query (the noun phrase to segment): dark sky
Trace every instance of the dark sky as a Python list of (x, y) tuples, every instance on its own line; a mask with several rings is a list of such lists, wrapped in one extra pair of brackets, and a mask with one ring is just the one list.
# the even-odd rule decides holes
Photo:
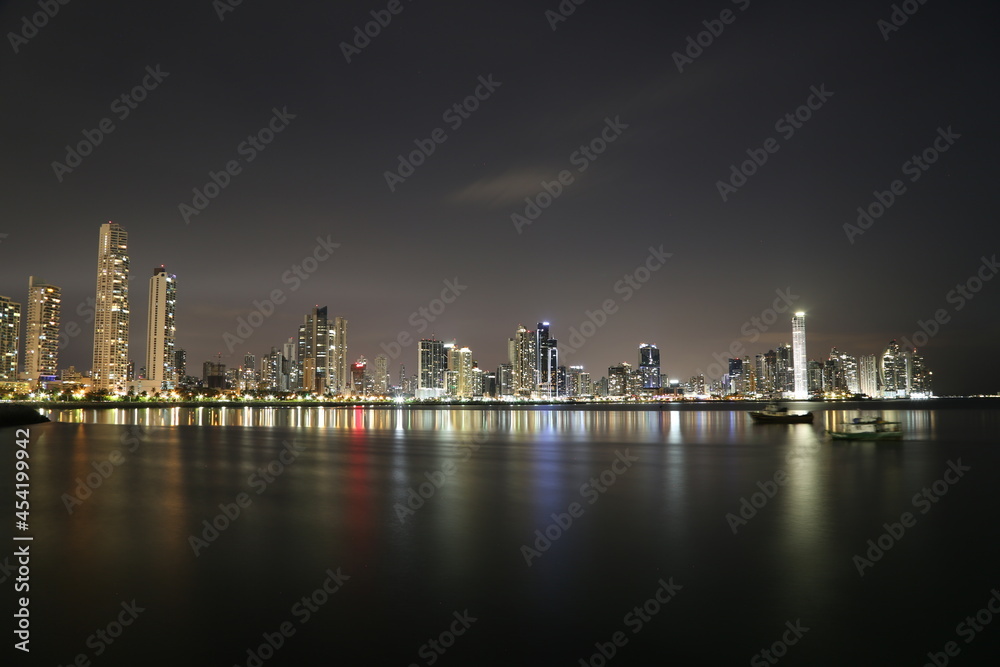
[[(546, 15), (558, 1), (402, 2), (402, 9), (348, 64), (340, 46), (389, 2), (283, 3), (246, 0), (221, 20), (211, 2), (70, 2), (15, 51), (10, 38), (39, 7), (20, 0), (0, 4), (0, 112), (4, 139), (0, 162), (4, 210), (0, 231), (0, 293), (23, 301), (31, 273), (64, 287), (63, 324), (82, 328), (61, 353), (60, 366), (90, 367), (93, 331), (84, 304), (94, 294), (98, 226), (111, 219), (128, 230), (132, 263), (132, 359), (144, 363), (149, 275), (161, 263), (178, 276), (178, 342), (194, 367), (218, 353), (237, 364), (247, 350), (259, 356), (292, 335), (307, 309), (318, 303), (349, 320), (349, 356), (372, 358), (401, 332), (421, 337), (409, 314), (430, 305), (450, 279), (467, 286), (426, 331), (471, 347), (481, 366), (496, 367), (516, 326), (548, 319), (561, 342), (608, 298), (618, 308), (570, 360), (600, 377), (611, 363), (636, 360), (639, 342), (657, 343), (666, 373), (684, 379), (738, 342), (751, 355), (792, 339), (787, 312), (753, 343), (745, 334), (786, 287), (807, 314), (808, 356), (825, 359), (832, 345), (856, 355), (879, 352), (890, 338), (910, 337), (941, 308), (946, 321), (922, 349), (940, 394), (1000, 391), (1000, 279), (985, 282), (971, 300), (948, 292), (968, 282), (999, 249), (995, 207), (998, 135), (994, 33), (999, 8), (995, 2), (927, 2), (885, 39), (877, 23), (893, 12), (890, 2), (585, 2), (553, 30)], [(276, 288), (286, 299), (247, 341), (228, 351), (222, 337)], [(392, 192), (384, 174), (439, 127), (448, 138)], [(179, 209), (232, 159), (241, 172), (187, 225)], [(533, 223), (517, 230), (511, 218), (565, 169), (573, 179)], [(57, 178), (53, 165), (107, 117), (115, 127), (78, 166)], [(844, 228), (896, 180), (906, 189), (868, 229), (849, 240)], [(628, 301), (615, 283), (645, 263), (651, 246), (673, 254)], [(281, 276), (313, 252), (319, 236), (341, 246), (298, 287)], [(270, 122), (275, 108), (295, 116), (250, 163), (239, 145)], [(717, 186), (751, 150), (768, 159), (724, 202)], [(457, 128), (442, 113), (477, 90), (479, 76), (500, 83)], [(600, 136), (608, 118), (628, 126), (592, 162), (573, 153)], [(904, 163), (933, 145), (940, 128), (954, 136), (927, 171), (905, 171)], [(725, 29), (679, 72), (674, 55), (707, 27)], [(117, 102), (157, 67), (169, 74), (132, 110)], [(809, 101), (812, 87), (831, 92), (797, 129), (775, 123)], [(391, 366), (416, 371), (416, 348), (411, 344)], [(728, 8), (733, 22), (712, 24)]]

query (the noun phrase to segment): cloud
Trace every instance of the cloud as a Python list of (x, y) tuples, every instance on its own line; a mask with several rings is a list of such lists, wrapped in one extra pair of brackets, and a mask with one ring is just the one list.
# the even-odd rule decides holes
[(526, 167), (507, 171), (500, 175), (481, 179), (472, 183), (448, 196), (449, 201), (460, 203), (484, 204), (492, 206), (502, 206), (521, 201), (526, 197), (535, 195), (540, 189), (543, 180), (551, 180), (557, 176), (558, 168)]

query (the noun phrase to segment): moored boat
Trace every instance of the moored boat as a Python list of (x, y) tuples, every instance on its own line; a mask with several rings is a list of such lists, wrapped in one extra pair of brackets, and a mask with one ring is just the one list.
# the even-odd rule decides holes
[(813, 412), (801, 413), (789, 413), (786, 407), (770, 404), (762, 411), (752, 411), (748, 413), (755, 423), (812, 423), (813, 419)]

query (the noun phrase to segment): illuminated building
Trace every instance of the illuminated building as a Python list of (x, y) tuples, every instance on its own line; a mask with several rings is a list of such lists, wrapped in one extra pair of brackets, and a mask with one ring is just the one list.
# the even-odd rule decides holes
[(176, 329), (175, 318), (176, 294), (176, 275), (166, 274), (165, 267), (155, 268), (149, 284), (149, 304), (146, 359), (146, 374), (145, 379), (153, 390), (172, 389), (177, 380), (174, 363)]
[(29, 280), (29, 286), (26, 317), (24, 368), (26, 379), (33, 381), (53, 381), (57, 379), (58, 371), (59, 330), (61, 303), (61, 289), (32, 276)]
[(128, 289), (129, 259), (127, 251), (127, 232), (118, 224), (109, 222), (102, 225), (100, 231), (96, 293), (92, 381), (94, 389), (124, 392), (128, 378), (129, 314)]
[(376, 393), (380, 395), (387, 395), (389, 391), (390, 382), (388, 366), (388, 357), (384, 354), (378, 354), (375, 359), (375, 376), (374, 380), (375, 384), (374, 388)]
[(794, 377), (794, 398), (802, 400), (809, 398), (808, 377), (808, 363), (806, 353), (805, 322), (805, 312), (796, 312), (792, 322), (793, 348), (793, 358), (792, 365)]
[(537, 396), (541, 398), (551, 398), (558, 395), (557, 371), (558, 365), (558, 356), (557, 341), (550, 337), (549, 322), (539, 322), (535, 331), (535, 350), (536, 388)]
[(639, 347), (639, 359), (638, 372), (640, 383), (640, 387), (643, 393), (652, 394), (656, 394), (661, 387), (660, 376), (660, 354), (656, 345), (643, 343)]
[(21, 304), (13, 301), (6, 297), (0, 295), (0, 381), (15, 382), (19, 379), (17, 374), (19, 341), (21, 314)]
[(523, 325), (519, 325), (514, 338), (515, 348), (513, 367), (514, 392), (517, 397), (531, 397), (536, 389), (537, 368), (536, 367), (537, 361), (536, 340), (534, 332), (526, 329)]

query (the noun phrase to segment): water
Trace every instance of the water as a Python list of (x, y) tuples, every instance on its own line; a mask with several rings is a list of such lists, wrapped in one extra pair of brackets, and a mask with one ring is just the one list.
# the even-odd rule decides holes
[[(908, 439), (898, 443), (830, 442), (822, 430), (857, 415), (856, 406), (800, 405), (817, 413), (814, 425), (752, 425), (743, 411), (721, 406), (650, 409), (169, 409), (52, 411), (53, 423), (31, 427), (31, 655), (14, 664), (70, 665), (81, 653), (95, 665), (551, 665), (770, 664), (760, 651), (787, 665), (921, 665), (954, 640), (954, 665), (991, 664), (1000, 641), (1000, 620), (972, 634), (957, 625), (984, 608), (1000, 581), (996, 483), (1000, 407), (994, 401), (865, 404), (902, 423)], [(879, 537), (890, 548), (866, 565), (857, 561)], [(9, 471), (13, 470), (14, 429), (1, 429)], [(13, 473), (0, 479), (5, 498), (12, 496)], [(936, 502), (915, 496), (938, 482)], [(13, 575), (0, 584), (13, 598)]]

